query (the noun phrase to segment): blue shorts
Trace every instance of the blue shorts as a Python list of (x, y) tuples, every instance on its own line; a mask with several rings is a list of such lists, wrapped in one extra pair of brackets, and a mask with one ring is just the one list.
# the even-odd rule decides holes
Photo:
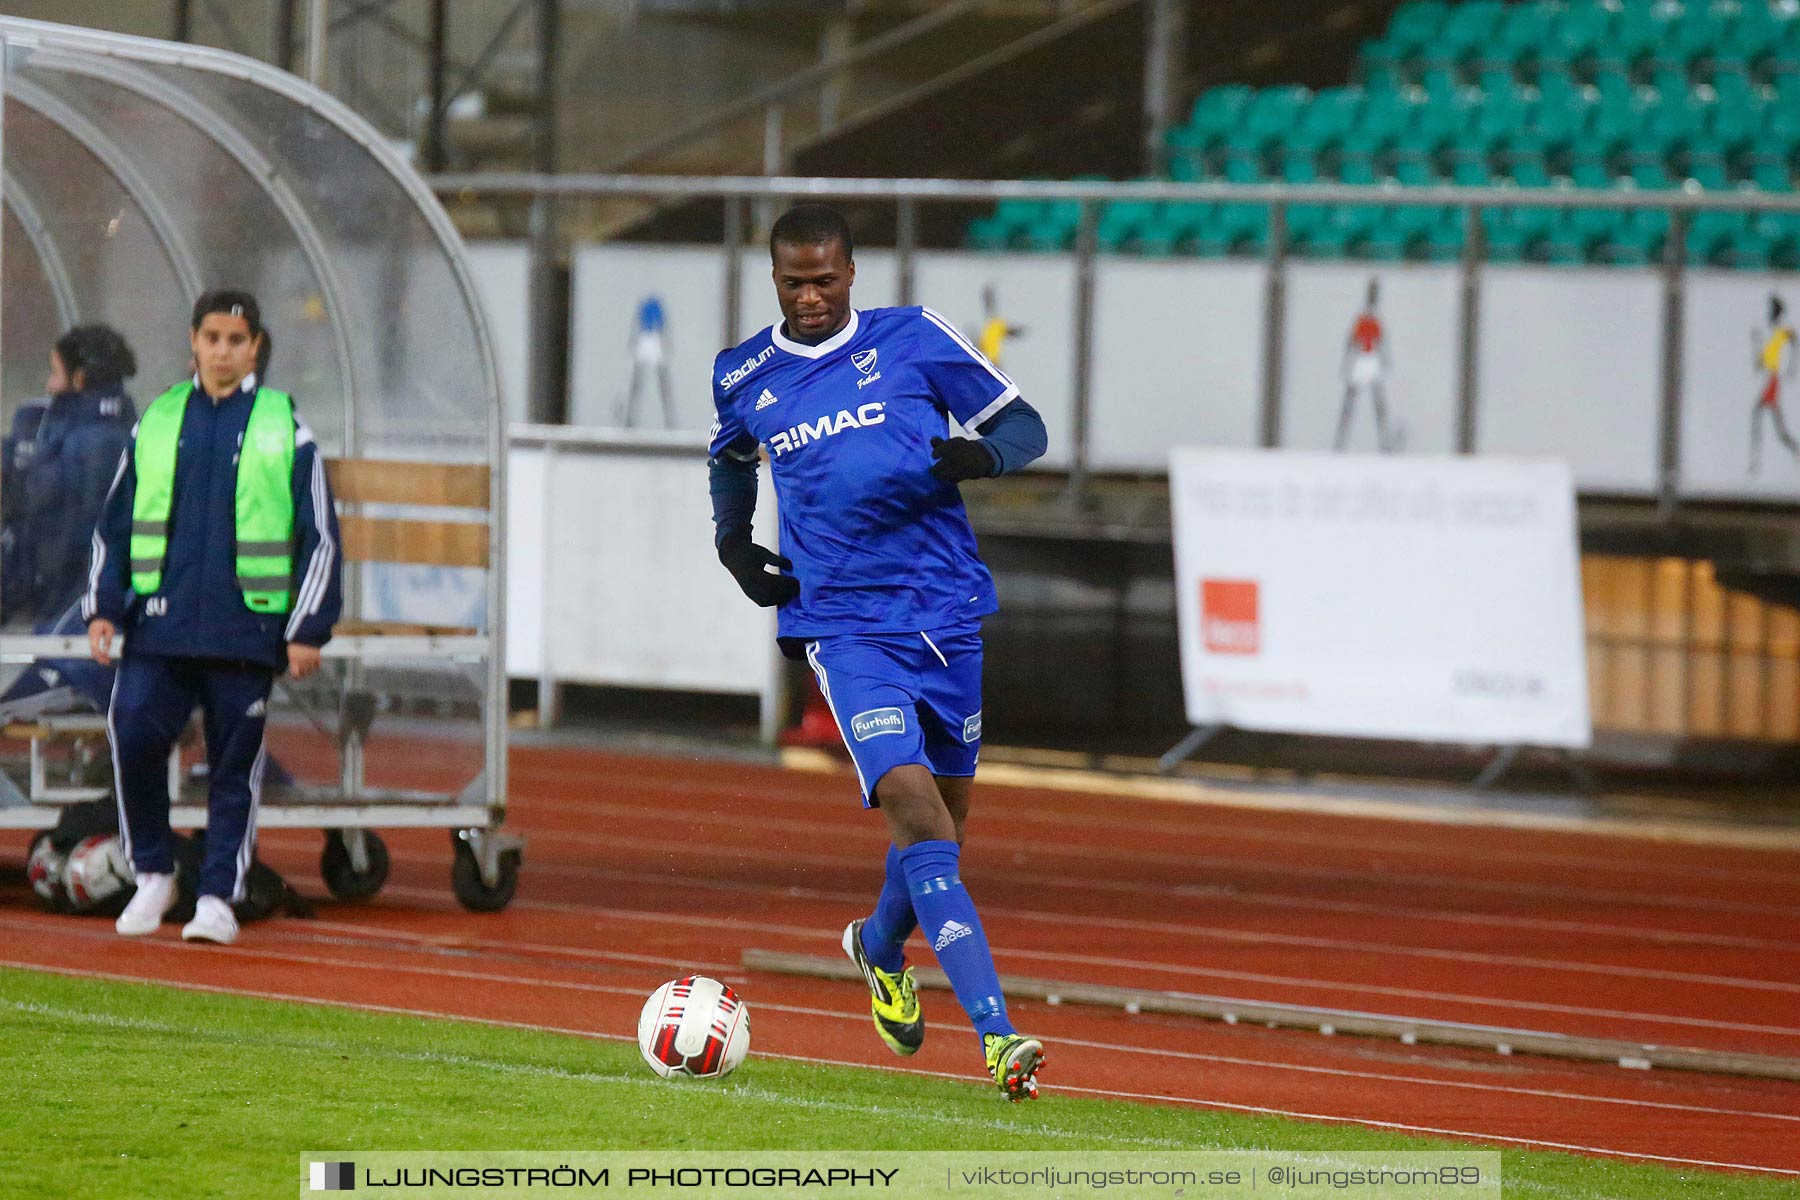
[(974, 776), (980, 750), (982, 643), (978, 625), (964, 625), (953, 629), (904, 634), (834, 635), (808, 642), (805, 652), (857, 769), (866, 808), (877, 805), (873, 793), (884, 774), (898, 766), (919, 763), (938, 776)]

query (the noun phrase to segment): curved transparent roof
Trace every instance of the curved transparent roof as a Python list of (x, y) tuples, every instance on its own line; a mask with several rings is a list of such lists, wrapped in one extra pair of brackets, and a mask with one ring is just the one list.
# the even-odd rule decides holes
[(329, 454), (491, 463), (501, 449), (501, 421), (493, 357), (460, 242), (439, 204), (395, 150), (351, 111), (283, 71), (225, 52), (1, 17), (4, 222), (0, 227), (0, 390), (7, 411), (42, 392), (49, 346), (58, 332), (78, 322), (104, 321), (126, 334), (141, 366), (131, 389), (141, 402), (188, 374), (187, 316), (194, 297), (209, 287), (242, 286), (258, 295), (274, 345), (270, 384), (291, 392)]

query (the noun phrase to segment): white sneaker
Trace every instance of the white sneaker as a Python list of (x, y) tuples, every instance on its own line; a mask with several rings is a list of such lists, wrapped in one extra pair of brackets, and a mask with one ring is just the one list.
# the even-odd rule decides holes
[(176, 877), (172, 874), (141, 872), (136, 875), (137, 891), (115, 922), (116, 931), (122, 936), (142, 936), (157, 931), (163, 917), (177, 900)]
[(182, 928), (182, 939), (189, 941), (207, 941), (222, 945), (228, 945), (234, 942), (240, 929), (231, 908), (225, 901), (216, 896), (204, 895), (198, 898), (194, 918)]

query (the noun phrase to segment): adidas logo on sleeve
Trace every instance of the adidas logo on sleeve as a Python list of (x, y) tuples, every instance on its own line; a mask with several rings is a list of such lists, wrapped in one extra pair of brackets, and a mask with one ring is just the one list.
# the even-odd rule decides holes
[(952, 919), (945, 922), (933, 943), (933, 950), (940, 953), (953, 942), (972, 935), (974, 931), (972, 927), (956, 920)]

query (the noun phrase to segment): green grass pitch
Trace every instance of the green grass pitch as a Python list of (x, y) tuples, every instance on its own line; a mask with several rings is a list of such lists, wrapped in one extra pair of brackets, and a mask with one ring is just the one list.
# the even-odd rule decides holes
[[(453, 1020), (428, 1019), (0, 969), (0, 1062), (7, 1064), (0, 1090), (0, 1190), (13, 1199), (89, 1196), (203, 1198), (293, 1194), (296, 1162), (310, 1151), (511, 1150), (824, 1149), (856, 1150), (1107, 1149), (1431, 1150), (1477, 1147), (1362, 1129), (1185, 1108), (1056, 1096), (1014, 1107), (976, 1083), (757, 1058), (722, 1083), (657, 1080), (642, 1063), (634, 1045)], [(1718, 1198), (1800, 1196), (1791, 1182), (1506, 1149), (1505, 1194), (1529, 1197)]]

